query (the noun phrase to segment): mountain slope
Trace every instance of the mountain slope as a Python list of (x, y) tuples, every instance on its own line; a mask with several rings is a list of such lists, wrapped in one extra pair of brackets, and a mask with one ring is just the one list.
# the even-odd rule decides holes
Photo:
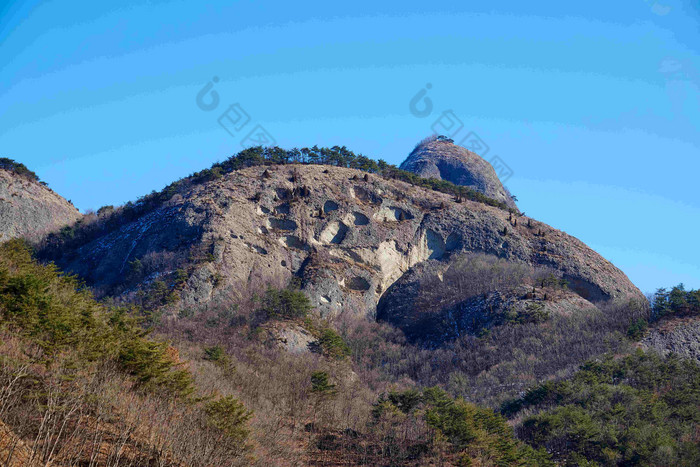
[(21, 237), (34, 241), (38, 240), (47, 233), (73, 223), (82, 216), (73, 205), (57, 194), (31, 177), (21, 175), (13, 170), (6, 169), (0, 166), (0, 241)]

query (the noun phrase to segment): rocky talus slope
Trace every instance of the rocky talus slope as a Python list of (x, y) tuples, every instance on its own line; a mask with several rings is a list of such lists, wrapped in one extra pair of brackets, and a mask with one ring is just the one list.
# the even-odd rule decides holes
[(504, 203), (512, 208), (516, 208), (515, 203), (507, 191), (503, 186), (491, 164), (476, 154), (462, 147), (445, 140), (434, 139), (420, 143), (400, 166), (401, 169), (412, 172), (424, 178), (434, 178), (448, 181), (458, 185), (466, 186), (476, 190), (491, 198)]
[(44, 185), (16, 175), (8, 171), (0, 169), (0, 241), (8, 240), (12, 238), (23, 237), (33, 241), (38, 240), (47, 233), (73, 223), (81, 217), (79, 211), (67, 201)]
[(262, 292), (267, 284), (284, 286), (295, 274), (317, 309), (324, 316), (348, 312), (374, 317), (377, 303), (391, 285), (412, 268), (428, 260), (447, 264), (464, 253), (479, 252), (517, 262), (551, 267), (564, 277), (577, 297), (594, 303), (643, 297), (622, 272), (577, 239), (541, 223), (475, 201), (456, 202), (452, 196), (352, 169), (327, 166), (296, 164), (242, 169), (192, 188), (187, 192), (173, 197), (161, 207), (75, 249), (63, 251), (58, 263), (104, 293), (126, 296), (133, 291), (128, 279), (132, 262), (137, 259), (148, 269), (138, 283), (142, 285), (159, 278), (169, 282), (176, 269), (186, 269), (189, 275), (179, 294), (177, 308), (194, 308), (230, 304), (249, 294)]

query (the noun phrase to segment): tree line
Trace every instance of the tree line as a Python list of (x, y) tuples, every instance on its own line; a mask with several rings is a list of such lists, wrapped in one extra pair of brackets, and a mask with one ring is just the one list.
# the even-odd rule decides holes
[(13, 159), (2, 157), (0, 160), (0, 169), (8, 171), (28, 180), (41, 183), (45, 185), (45, 183), (41, 182), (37, 174), (29, 169), (23, 164), (13, 160)]

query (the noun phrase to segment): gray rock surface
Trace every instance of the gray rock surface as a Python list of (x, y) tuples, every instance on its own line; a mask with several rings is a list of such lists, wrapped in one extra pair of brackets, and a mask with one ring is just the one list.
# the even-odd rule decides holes
[(668, 320), (651, 329), (641, 342), (642, 346), (648, 349), (652, 349), (664, 354), (672, 352), (684, 357), (694, 359), (700, 361), (700, 317), (682, 318)]
[(23, 237), (35, 242), (48, 233), (59, 229), (64, 226), (72, 224), (80, 218), (81, 214), (74, 206), (45, 186), (39, 183), (16, 175), (8, 171), (0, 169), (0, 241), (4, 241), (14, 238)]
[(388, 322), (403, 330), (409, 340), (433, 347), (438, 346), (467, 334), (476, 335), (492, 327), (512, 322), (536, 322), (553, 314), (565, 315), (595, 308), (594, 304), (570, 290), (541, 285), (531, 279), (535, 275), (538, 268), (512, 263), (525, 273), (520, 280), (504, 276), (498, 284), (485, 284), (477, 294), (473, 282), (478, 281), (479, 272), (464, 276), (464, 269), (459, 268), (459, 260), (472, 254), (462, 253), (440, 261), (429, 260), (415, 266), (394, 283), (381, 298), (377, 307), (377, 320)]
[(157, 265), (154, 276), (164, 277), (178, 268), (188, 269), (189, 277), (174, 307), (200, 308), (232, 302), (255, 293), (261, 294), (267, 285), (284, 286), (294, 275), (301, 278), (303, 287), (322, 316), (352, 313), (374, 317), (378, 300), (393, 283), (413, 267), (429, 259), (442, 263), (463, 252), (481, 252), (522, 263), (548, 265), (568, 279), (574, 292), (592, 302), (644, 297), (622, 272), (578, 240), (544, 224), (523, 217), (517, 218), (503, 210), (472, 201), (457, 203), (449, 195), (372, 175), (364, 182), (362, 171), (311, 164), (247, 168), (192, 188), (182, 196), (177, 195), (156, 210), (86, 244), (63, 252), (58, 265), (81, 276), (99, 290), (128, 297), (128, 265), (135, 259)]
[(281, 348), (291, 353), (307, 353), (312, 351), (317, 341), (315, 337), (300, 325), (293, 323), (282, 323), (274, 323), (269, 325), (265, 328), (268, 333), (270, 338)]
[(508, 192), (503, 186), (491, 164), (476, 154), (462, 147), (447, 141), (435, 139), (428, 139), (416, 147), (401, 165), (401, 169), (412, 172), (424, 178), (433, 178), (445, 180), (455, 184), (469, 187), (484, 194), (489, 197), (505, 203), (513, 209), (517, 209), (515, 203)]

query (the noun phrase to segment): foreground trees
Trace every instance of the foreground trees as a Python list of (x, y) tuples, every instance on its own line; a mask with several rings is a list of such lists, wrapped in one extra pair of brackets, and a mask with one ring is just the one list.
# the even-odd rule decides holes
[(505, 403), (502, 412), (511, 417), (536, 412), (517, 425), (519, 437), (534, 447), (545, 448), (558, 461), (567, 465), (700, 465), (700, 366), (689, 360), (683, 360), (673, 355), (664, 358), (652, 353), (637, 352), (622, 358), (609, 357), (587, 363), (570, 379), (558, 382), (550, 382), (532, 389), (522, 397)]
[(152, 339), (138, 324), (135, 310), (107, 307), (97, 303), (75, 278), (63, 275), (52, 265), (40, 265), (33, 260), (26, 245), (19, 240), (0, 244), (0, 419), (11, 431), (10, 449), (2, 453), (3, 463), (13, 465), (15, 455), (23, 455), (21, 462), (27, 465), (167, 465), (183, 462), (189, 465), (245, 465), (248, 430), (246, 426), (251, 415), (233, 396), (218, 397), (199, 391), (192, 374), (173, 347), (166, 342)]

